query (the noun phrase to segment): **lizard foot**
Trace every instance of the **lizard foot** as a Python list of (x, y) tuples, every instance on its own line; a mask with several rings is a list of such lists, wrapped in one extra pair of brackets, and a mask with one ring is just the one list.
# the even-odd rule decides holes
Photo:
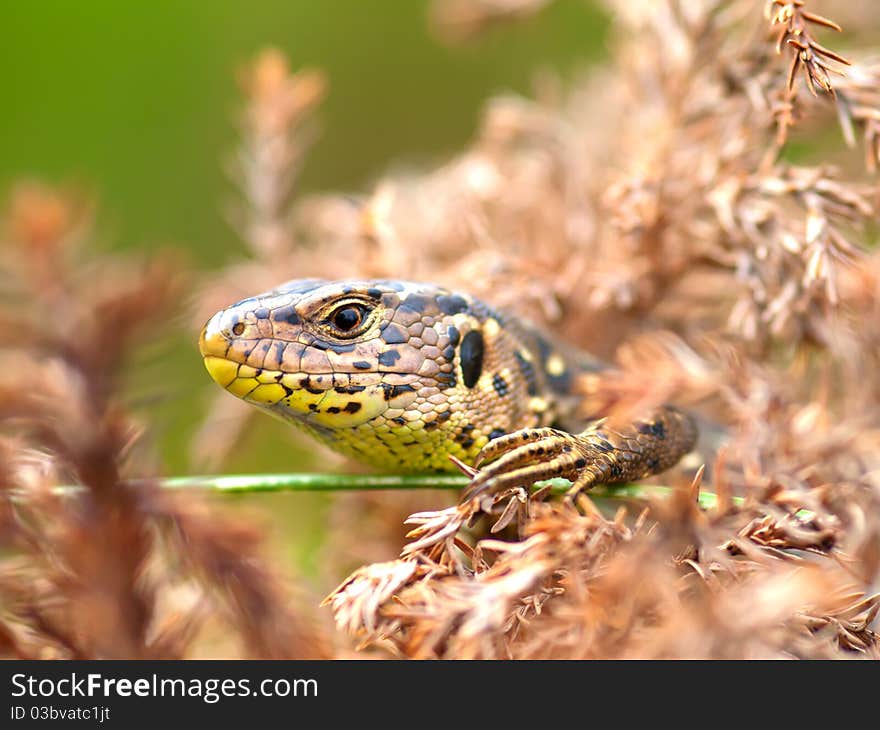
[(668, 469), (693, 447), (696, 437), (696, 427), (688, 415), (671, 406), (663, 406), (649, 418), (637, 420), (620, 428), (612, 428), (603, 420), (595, 423), (585, 431), (575, 434), (551, 428), (524, 429), (490, 441), (477, 456), (475, 467), (488, 463), (473, 478), (463, 494), (463, 500), (513, 487), (530, 487), (534, 482), (557, 477), (567, 479), (573, 483), (566, 495), (566, 501), (573, 503), (578, 494), (598, 484), (634, 481)]
[(516, 487), (528, 487), (537, 481), (559, 477), (581, 484), (580, 490), (589, 488), (594, 481), (589, 466), (599, 452), (589, 447), (580, 436), (552, 428), (536, 428), (521, 430), (492, 440), (482, 449), (475, 462), (475, 467), (490, 462), (477, 472), (463, 494), (463, 501), (485, 493), (493, 493)]

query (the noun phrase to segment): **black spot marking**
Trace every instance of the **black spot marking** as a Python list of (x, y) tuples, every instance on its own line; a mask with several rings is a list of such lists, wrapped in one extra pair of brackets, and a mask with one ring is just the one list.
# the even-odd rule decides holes
[(553, 348), (549, 343), (540, 336), (536, 336), (535, 341), (541, 361), (546, 362), (553, 353)]
[(617, 479), (621, 478), (623, 474), (622, 468), (617, 463), (612, 463), (610, 469), (610, 474), (612, 478)]
[(370, 370), (371, 366), (369, 362), (361, 360), (362, 361), (356, 361), (352, 363), (352, 366), (357, 369), (366, 370)]
[(323, 389), (312, 387), (310, 376), (307, 376), (300, 381), (301, 387), (311, 394), (321, 395), (325, 392)]
[(463, 439), (460, 443), (462, 447), (466, 449), (471, 447), (473, 446), (475, 442), (473, 438), (468, 437), (468, 438)]
[(385, 327), (380, 336), (382, 340), (389, 344), (401, 344), (407, 341), (409, 337), (406, 331), (401, 326), (394, 324), (390, 324)]
[(421, 318), (422, 313), (423, 312), (410, 306), (405, 302), (398, 305), (395, 311), (405, 317), (407, 316)]
[(447, 330), (447, 334), (451, 346), (456, 347), (459, 343), (461, 339), (460, 331), (454, 325), (450, 325)]
[(534, 367), (525, 357), (521, 352), (515, 350), (514, 355), (517, 361), (527, 386), (527, 391), (530, 396), (538, 396), (538, 383)]
[(266, 319), (270, 316), (270, 311), (267, 307), (262, 307), (255, 310), (254, 314), (257, 319)]
[(422, 314), (426, 312), (430, 309), (431, 299), (421, 294), (411, 294), (402, 302), (401, 307), (416, 313)]
[(349, 401), (346, 405), (344, 409), (348, 413), (353, 414), (357, 412), (361, 409), (362, 405), (361, 403), (353, 401)]
[(346, 343), (330, 342), (316, 338), (312, 343), (311, 346), (322, 351), (331, 350), (337, 353), (348, 353), (354, 351), (355, 347), (355, 343)]
[(606, 441), (600, 440), (595, 443), (595, 448), (600, 451), (604, 453), (608, 453), (614, 451), (614, 447)]
[(509, 393), (509, 387), (507, 383), (501, 375), (495, 374), (492, 380), (493, 387), (498, 395), (501, 397), (503, 397)]
[(353, 394), (365, 391), (365, 386), (351, 385), (345, 386), (337, 386), (335, 389), (337, 393), (344, 394)]
[(339, 407), (335, 406), (331, 406), (327, 408), (327, 412), (332, 414), (336, 414), (340, 413), (341, 409)]
[(489, 440), (493, 440), (500, 437), (505, 435), (506, 432), (502, 429), (493, 429), (488, 436)]
[(454, 373), (441, 373), (436, 376), (436, 379), (441, 389), (447, 389), (445, 388), (455, 387), (457, 381), (456, 377)]
[(585, 458), (578, 458), (574, 463), (575, 468), (576, 468), (580, 469), (585, 467), (587, 462)]
[(405, 426), (406, 424), (406, 420), (402, 417), (395, 417), (391, 419), (394, 423), (401, 426)]
[(469, 424), (464, 425), (462, 429), (463, 433), (469, 433), (475, 429), (475, 425), (471, 423), (467, 423)]
[(656, 458), (652, 458), (647, 461), (648, 468), (652, 472), (656, 472), (659, 467), (659, 462)]
[(439, 308), (444, 314), (451, 315), (467, 311), (468, 307), (467, 301), (459, 295), (455, 294), (438, 296), (436, 301)]
[(297, 325), (301, 323), (301, 320), (293, 305), (285, 305), (274, 310), (273, 317), (276, 322), (284, 322), (293, 325)]
[(379, 364), (388, 367), (392, 366), (399, 360), (401, 356), (399, 351), (395, 349), (391, 349), (381, 353), (377, 359)]
[(284, 391), (285, 395), (285, 397), (289, 397), (293, 394), (293, 390), (287, 386), (283, 384), (280, 384)]
[(549, 386), (556, 393), (562, 395), (567, 395), (572, 392), (573, 380), (572, 372), (566, 368), (561, 373), (554, 375), (547, 372), (545, 366), (545, 372)]
[(376, 288), (368, 288), (366, 291), (367, 296), (374, 299), (381, 299), (382, 291)]
[(381, 386), (383, 390), (383, 396), (386, 401), (393, 399), (405, 393), (415, 391), (414, 387), (406, 384), (402, 385), (391, 385), (386, 383), (382, 383)]
[(455, 352), (455, 347), (450, 344), (443, 350), (442, 355), (444, 359), (448, 362), (452, 362), (454, 360)]
[(307, 405), (310, 411), (314, 412), (318, 410), (317, 404), (311, 403)]
[(452, 413), (450, 410), (445, 410), (447, 411), (440, 412), (437, 417), (438, 422), (444, 422), (448, 421), (451, 417)]
[(662, 422), (657, 421), (657, 422), (639, 422), (636, 427), (639, 433), (656, 437), (659, 440), (664, 440), (666, 436), (665, 428)]
[(482, 335), (479, 331), (471, 330), (464, 337), (461, 343), (459, 354), (464, 385), (469, 388), (473, 388), (477, 382), (481, 374), (482, 370), (484, 350), (484, 343)]
[(424, 429), (429, 431), (435, 429), (439, 427), (440, 423), (439, 419), (434, 419), (436, 420), (429, 421), (425, 423)]

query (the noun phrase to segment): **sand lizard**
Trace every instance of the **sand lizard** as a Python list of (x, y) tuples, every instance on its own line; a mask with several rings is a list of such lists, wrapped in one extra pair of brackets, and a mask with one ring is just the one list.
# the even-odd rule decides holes
[(465, 496), (560, 476), (573, 482), (569, 497), (596, 484), (630, 481), (668, 469), (693, 447), (697, 430), (690, 416), (671, 406), (661, 406), (645, 418), (612, 430), (600, 422), (584, 429), (576, 420), (578, 379), (603, 369), (601, 362), (555, 342), (532, 326), (467, 295), (433, 285), (398, 281), (328, 281), (311, 279), (291, 281), (272, 291), (239, 302), (215, 314), (204, 327), (199, 344), (207, 370), (218, 384), (249, 403), (291, 422), (334, 449), (360, 461), (394, 472), (450, 471), (456, 468), (449, 456), (483, 467), (472, 481)]

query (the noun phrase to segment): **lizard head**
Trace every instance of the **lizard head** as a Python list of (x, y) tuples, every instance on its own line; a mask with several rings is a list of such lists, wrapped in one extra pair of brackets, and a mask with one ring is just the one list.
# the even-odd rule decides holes
[(407, 470), (449, 469), (448, 454), (471, 459), (488, 440), (491, 432), (511, 428), (512, 410), (499, 400), (484, 366), (492, 354), (484, 356), (486, 321), (495, 323), (490, 328), (497, 336), (499, 325), (490, 309), (467, 296), (432, 285), (393, 281), (356, 281), (334, 282), (310, 279), (289, 282), (272, 291), (239, 302), (215, 314), (204, 327), (198, 344), (210, 376), (229, 392), (307, 430), (332, 447), (367, 463)]

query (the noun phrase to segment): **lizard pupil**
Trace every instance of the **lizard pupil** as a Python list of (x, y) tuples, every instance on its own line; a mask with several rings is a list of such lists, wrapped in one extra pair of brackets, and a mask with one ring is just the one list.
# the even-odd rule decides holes
[(481, 375), (483, 363), (484, 345), (482, 334), (476, 330), (472, 330), (466, 334), (462, 340), (460, 348), (460, 359), (463, 381), (466, 387), (473, 388)]
[(334, 313), (332, 320), (335, 327), (344, 332), (348, 332), (356, 327), (361, 323), (363, 316), (360, 310), (355, 307), (350, 306), (341, 308)]

